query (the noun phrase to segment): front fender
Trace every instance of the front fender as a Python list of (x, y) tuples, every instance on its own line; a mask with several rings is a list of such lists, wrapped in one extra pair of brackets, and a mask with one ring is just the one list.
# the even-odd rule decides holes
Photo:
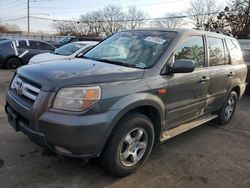
[(152, 94), (146, 93), (137, 93), (135, 94), (126, 96), (121, 99), (112, 106), (111, 106), (110, 110), (119, 110), (119, 112), (115, 117), (112, 122), (112, 130), (118, 122), (124, 115), (138, 107), (147, 106), (154, 107), (152, 108), (156, 109), (160, 116), (161, 123), (160, 127), (161, 125), (161, 129), (163, 125), (164, 125), (165, 121), (165, 106), (162, 100), (157, 96)]

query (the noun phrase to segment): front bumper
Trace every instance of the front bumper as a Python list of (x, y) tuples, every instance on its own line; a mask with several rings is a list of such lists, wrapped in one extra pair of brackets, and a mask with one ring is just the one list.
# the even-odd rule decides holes
[(69, 114), (65, 114), (50, 110), (44, 105), (48, 105), (49, 97), (44, 97), (45, 94), (43, 93), (42, 101), (34, 103), (32, 107), (28, 108), (21, 103), (8, 91), (6, 98), (6, 105), (5, 109), (8, 116), (9, 123), (13, 126), (16, 131), (21, 131), (32, 139), (31, 140), (40, 145), (47, 148), (52, 151), (58, 153), (65, 155), (86, 158), (95, 157), (99, 156), (113, 128), (112, 121), (118, 112), (119, 111), (108, 111), (108, 112), (89, 115)]

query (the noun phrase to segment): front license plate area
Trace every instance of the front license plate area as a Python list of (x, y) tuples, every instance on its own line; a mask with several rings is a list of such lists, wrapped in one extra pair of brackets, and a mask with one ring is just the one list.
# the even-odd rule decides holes
[(12, 110), (8, 107), (7, 108), (7, 113), (8, 121), (11, 125), (16, 131), (20, 131), (19, 130), (17, 125), (18, 117), (17, 113)]

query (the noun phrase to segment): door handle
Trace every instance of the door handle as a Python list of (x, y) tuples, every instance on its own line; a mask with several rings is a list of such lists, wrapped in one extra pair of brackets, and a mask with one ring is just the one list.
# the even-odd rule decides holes
[(228, 75), (228, 77), (231, 77), (235, 75), (235, 73), (231, 71)]
[(206, 81), (210, 80), (210, 77), (209, 77), (204, 76), (200, 79), (201, 83), (208, 82)]

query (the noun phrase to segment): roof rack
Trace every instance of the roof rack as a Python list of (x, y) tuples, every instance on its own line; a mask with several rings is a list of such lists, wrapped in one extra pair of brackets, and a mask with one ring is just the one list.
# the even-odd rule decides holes
[(213, 32), (220, 34), (223, 34), (228, 36), (233, 37), (233, 35), (231, 33), (219, 30), (210, 30), (202, 28), (195, 28), (193, 29), (200, 30), (201, 30)]
[(223, 34), (228, 36), (233, 37), (233, 35), (231, 33), (223, 31), (217, 30), (210, 30), (211, 32), (215, 32), (219, 34)]

